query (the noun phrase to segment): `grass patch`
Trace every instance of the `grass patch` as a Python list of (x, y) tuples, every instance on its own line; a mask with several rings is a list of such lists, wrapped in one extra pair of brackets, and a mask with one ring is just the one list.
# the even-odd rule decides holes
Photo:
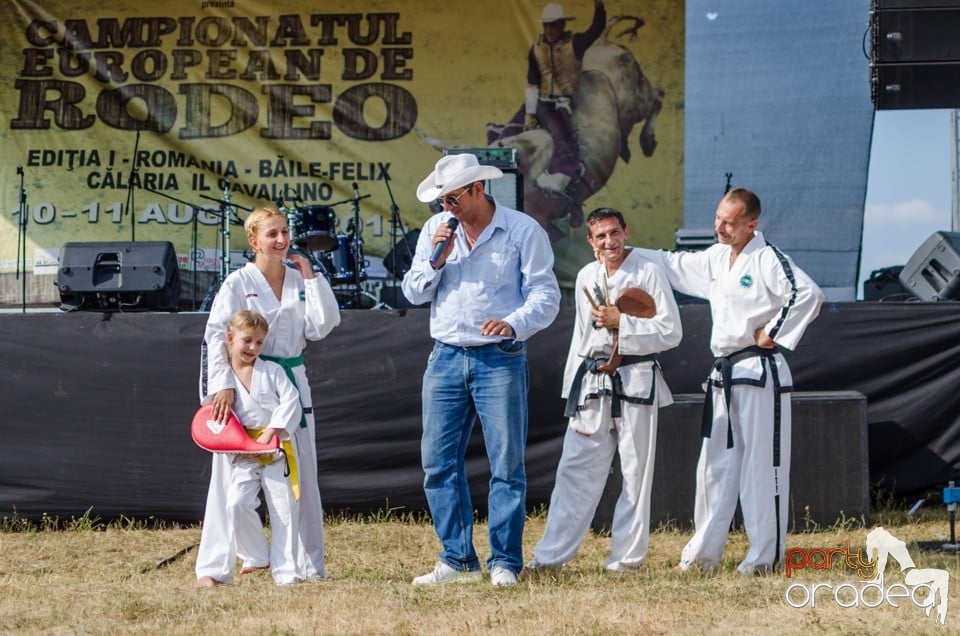
[[(947, 627), (940, 628), (918, 608), (909, 605), (842, 608), (825, 600), (814, 607), (792, 608), (783, 597), (790, 583), (856, 584), (858, 578), (840, 566), (828, 571), (803, 570), (792, 576), (742, 577), (735, 568), (748, 549), (742, 532), (732, 532), (719, 572), (682, 574), (673, 569), (691, 532), (670, 521), (653, 532), (648, 560), (638, 573), (625, 576), (604, 570), (610, 538), (589, 533), (575, 561), (556, 571), (538, 572), (511, 589), (493, 588), (488, 582), (433, 588), (413, 588), (411, 579), (432, 569), (440, 549), (427, 516), (389, 506), (367, 515), (340, 512), (327, 516), (326, 527), (328, 580), (284, 588), (275, 587), (267, 571), (238, 577), (235, 584), (202, 591), (194, 589), (194, 561), (199, 527), (126, 519), (102, 522), (90, 511), (78, 519), (28, 522), (15, 516), (0, 521), (0, 616), (4, 617), (3, 633), (52, 633), (433, 634), (457, 632), (472, 634), (870, 634), (885, 633), (940, 634), (960, 632), (960, 565), (957, 554), (937, 548), (950, 536), (946, 511), (933, 505), (912, 516), (893, 510), (874, 514), (874, 521), (905, 541), (918, 568), (943, 568), (951, 574)], [(862, 546), (869, 529), (859, 519), (843, 516), (828, 528), (802, 530), (788, 538), (788, 547), (827, 548), (845, 545)], [(528, 558), (545, 525), (543, 509), (529, 515), (523, 544)], [(487, 556), (486, 525), (477, 523), (474, 540), (482, 560)], [(904, 580), (894, 562), (886, 571), (887, 584)]]

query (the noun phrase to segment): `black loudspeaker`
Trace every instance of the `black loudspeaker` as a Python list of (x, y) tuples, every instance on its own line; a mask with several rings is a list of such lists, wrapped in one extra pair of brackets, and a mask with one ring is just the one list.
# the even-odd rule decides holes
[(920, 299), (926, 301), (960, 300), (960, 232), (935, 232), (922, 244), (910, 258), (899, 274), (899, 279), (906, 289)]
[(891, 266), (872, 271), (869, 278), (863, 282), (863, 301), (904, 301), (913, 299), (913, 294), (908, 291), (899, 280), (899, 275), (904, 266)]
[(955, 36), (960, 30), (960, 0), (875, 0), (871, 8), (871, 98), (876, 109), (919, 109), (960, 107), (960, 40)]
[(469, 153), (476, 156), (479, 164), (493, 166), (501, 169), (504, 174), (502, 178), (485, 181), (485, 191), (501, 203), (520, 211), (524, 210), (523, 181), (523, 176), (519, 169), (516, 149), (504, 147), (461, 147), (444, 149), (444, 155)]
[(485, 190), (500, 203), (519, 211), (524, 211), (523, 180), (523, 176), (518, 169), (502, 169), (504, 176), (501, 178), (485, 182)]
[(952, 8), (960, 7), (960, 0), (873, 0), (871, 7), (873, 11), (899, 10), (908, 9), (919, 9)]
[(415, 305), (409, 302), (403, 294), (400, 286), (388, 285), (384, 285), (380, 291), (379, 300), (390, 308), (397, 309), (401, 309), (427, 306), (430, 304), (420, 305)]
[(876, 65), (872, 68), (871, 87), (871, 95), (875, 108), (879, 110), (951, 108), (960, 108), (960, 62), (944, 63), (904, 64), (888, 64)]
[(872, 59), (874, 63), (904, 63), (960, 61), (960, 38), (955, 37), (960, 30), (960, 1), (954, 0), (952, 7), (914, 9), (908, 10), (881, 10), (873, 14), (872, 24), (876, 45)]
[(421, 230), (417, 229), (410, 231), (398, 241), (395, 247), (384, 257), (383, 262), (385, 269), (396, 277), (401, 279), (411, 266), (413, 257)]
[(60, 292), (61, 308), (65, 311), (81, 310), (106, 312), (155, 310), (175, 312), (180, 292), (180, 279), (176, 253), (171, 242), (92, 242), (88, 243), (65, 243), (62, 249), (56, 283)]

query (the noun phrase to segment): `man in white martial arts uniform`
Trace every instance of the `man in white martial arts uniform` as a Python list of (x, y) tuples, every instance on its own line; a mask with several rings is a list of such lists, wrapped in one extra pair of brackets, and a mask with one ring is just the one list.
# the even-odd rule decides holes
[[(570, 418), (552, 492), (544, 534), (534, 549), (534, 557), (526, 568), (559, 567), (574, 557), (588, 530), (603, 491), (615, 451), (619, 450), (623, 486), (614, 509), (610, 552), (606, 566), (610, 571), (631, 572), (643, 563), (649, 546), (649, 519), (656, 444), (658, 409), (673, 402), (656, 357), (658, 353), (677, 346), (682, 338), (681, 318), (665, 273), (660, 266), (625, 244), (629, 237), (622, 213), (610, 208), (598, 208), (587, 217), (588, 239), (598, 259), (579, 270), (576, 282), (576, 320), (564, 373), (563, 395), (567, 400), (566, 415)], [(655, 314), (644, 318), (623, 313), (615, 303), (623, 290), (637, 287), (648, 293), (655, 306)], [(618, 367), (605, 373), (601, 368), (616, 352), (622, 356)]]
[[(221, 286), (213, 302), (205, 331), (200, 384), (201, 399), (212, 396), (214, 405), (232, 405), (234, 386), (227, 354), (225, 335), (228, 320), (238, 309), (250, 309), (264, 316), (270, 324), (262, 355), (281, 365), (299, 390), (304, 416), (296, 433), (299, 455), (301, 493), (299, 534), (302, 565), (307, 578), (325, 578), (323, 511), (318, 484), (315, 424), (311, 392), (302, 358), (307, 340), (321, 340), (340, 323), (339, 305), (327, 280), (314, 273), (308, 260), (300, 254), (288, 254), (290, 237), (285, 214), (273, 208), (261, 208), (251, 212), (245, 222), (247, 236), (256, 260), (231, 273)], [(255, 514), (237, 521), (238, 554), (243, 561), (244, 571), (267, 567), (269, 563), (268, 548), (259, 517)], [(203, 524), (223, 524), (209, 511), (221, 509), (226, 492), (225, 482), (211, 478)], [(212, 466), (212, 475), (224, 475), (226, 459), (215, 454)], [(197, 555), (196, 574), (198, 578), (208, 574), (204, 554), (201, 549)]]
[(783, 562), (788, 518), (792, 374), (779, 348), (794, 349), (808, 326), (817, 316), (824, 298), (820, 289), (790, 258), (768, 242), (756, 229), (761, 209), (759, 198), (747, 189), (733, 189), (722, 198), (716, 211), (715, 226), (719, 243), (701, 252), (648, 252), (660, 256), (674, 290), (709, 300), (712, 319), (711, 350), (717, 358), (707, 381), (702, 432), (704, 437), (697, 469), (697, 486), (694, 515), (695, 533), (682, 552), (679, 568), (685, 571), (697, 566), (706, 570), (718, 568), (739, 497), (750, 548), (737, 570), (745, 575), (770, 573)]

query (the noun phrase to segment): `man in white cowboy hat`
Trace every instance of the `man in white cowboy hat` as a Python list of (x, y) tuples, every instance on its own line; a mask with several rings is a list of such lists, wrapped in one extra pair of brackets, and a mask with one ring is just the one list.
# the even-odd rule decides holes
[(434, 571), (414, 579), (413, 585), (430, 585), (481, 580), (482, 575), (472, 539), (473, 511), (465, 463), (465, 452), (475, 421), (481, 422), (491, 473), (488, 507), (490, 555), (486, 562), (493, 586), (514, 585), (523, 563), (522, 554), (526, 485), (524, 457), (528, 423), (527, 402), (529, 380), (526, 359), (526, 340), (552, 323), (559, 310), (560, 291), (553, 271), (553, 253), (547, 234), (536, 221), (524, 213), (502, 206), (485, 192), (484, 181), (503, 176), (498, 168), (480, 165), (472, 153), (443, 156), (416, 191), (420, 202), (441, 201), (444, 211), (429, 218), (423, 226), (411, 266), (402, 282), (402, 293), (415, 305), (431, 302), (430, 331), (435, 343), (424, 373), (422, 390), (423, 428), (421, 450), (425, 493), (442, 550)]
[[(573, 34), (566, 29), (566, 22), (576, 18), (566, 14), (561, 4), (553, 3), (545, 5), (541, 19), (543, 32), (529, 50), (527, 77), (524, 104), (511, 121), (498, 131), (488, 128), (488, 143), (514, 135), (524, 130), (541, 127), (550, 133), (555, 146), (548, 172), (551, 176), (538, 178), (538, 183), (542, 188), (558, 190), (579, 205), (584, 174), (572, 119), (572, 100), (580, 74), (584, 54), (603, 32), (606, 25), (605, 7), (602, 0), (595, 0), (594, 15), (590, 26), (585, 32)], [(582, 224), (582, 210), (577, 217), (572, 216), (570, 222), (574, 228)]]

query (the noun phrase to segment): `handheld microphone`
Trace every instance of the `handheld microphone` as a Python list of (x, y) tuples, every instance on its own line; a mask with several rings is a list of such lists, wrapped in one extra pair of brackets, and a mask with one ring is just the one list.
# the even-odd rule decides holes
[(291, 247), (288, 251), (287, 257), (283, 261), (286, 266), (293, 269), (298, 269), (296, 263), (289, 256), (297, 255), (301, 256), (310, 260), (309, 257), (299, 250)]
[(358, 201), (360, 199), (360, 195), (358, 186), (359, 185), (355, 182), (352, 183), (352, 187), (354, 194), (354, 198), (353, 196), (354, 201)]
[(434, 268), (441, 257), (449, 242), (454, 237), (453, 233), (459, 224), (459, 220), (455, 217), (451, 217), (447, 222), (447, 227), (451, 230), (451, 234), (436, 246), (429, 260), (430, 265)]

